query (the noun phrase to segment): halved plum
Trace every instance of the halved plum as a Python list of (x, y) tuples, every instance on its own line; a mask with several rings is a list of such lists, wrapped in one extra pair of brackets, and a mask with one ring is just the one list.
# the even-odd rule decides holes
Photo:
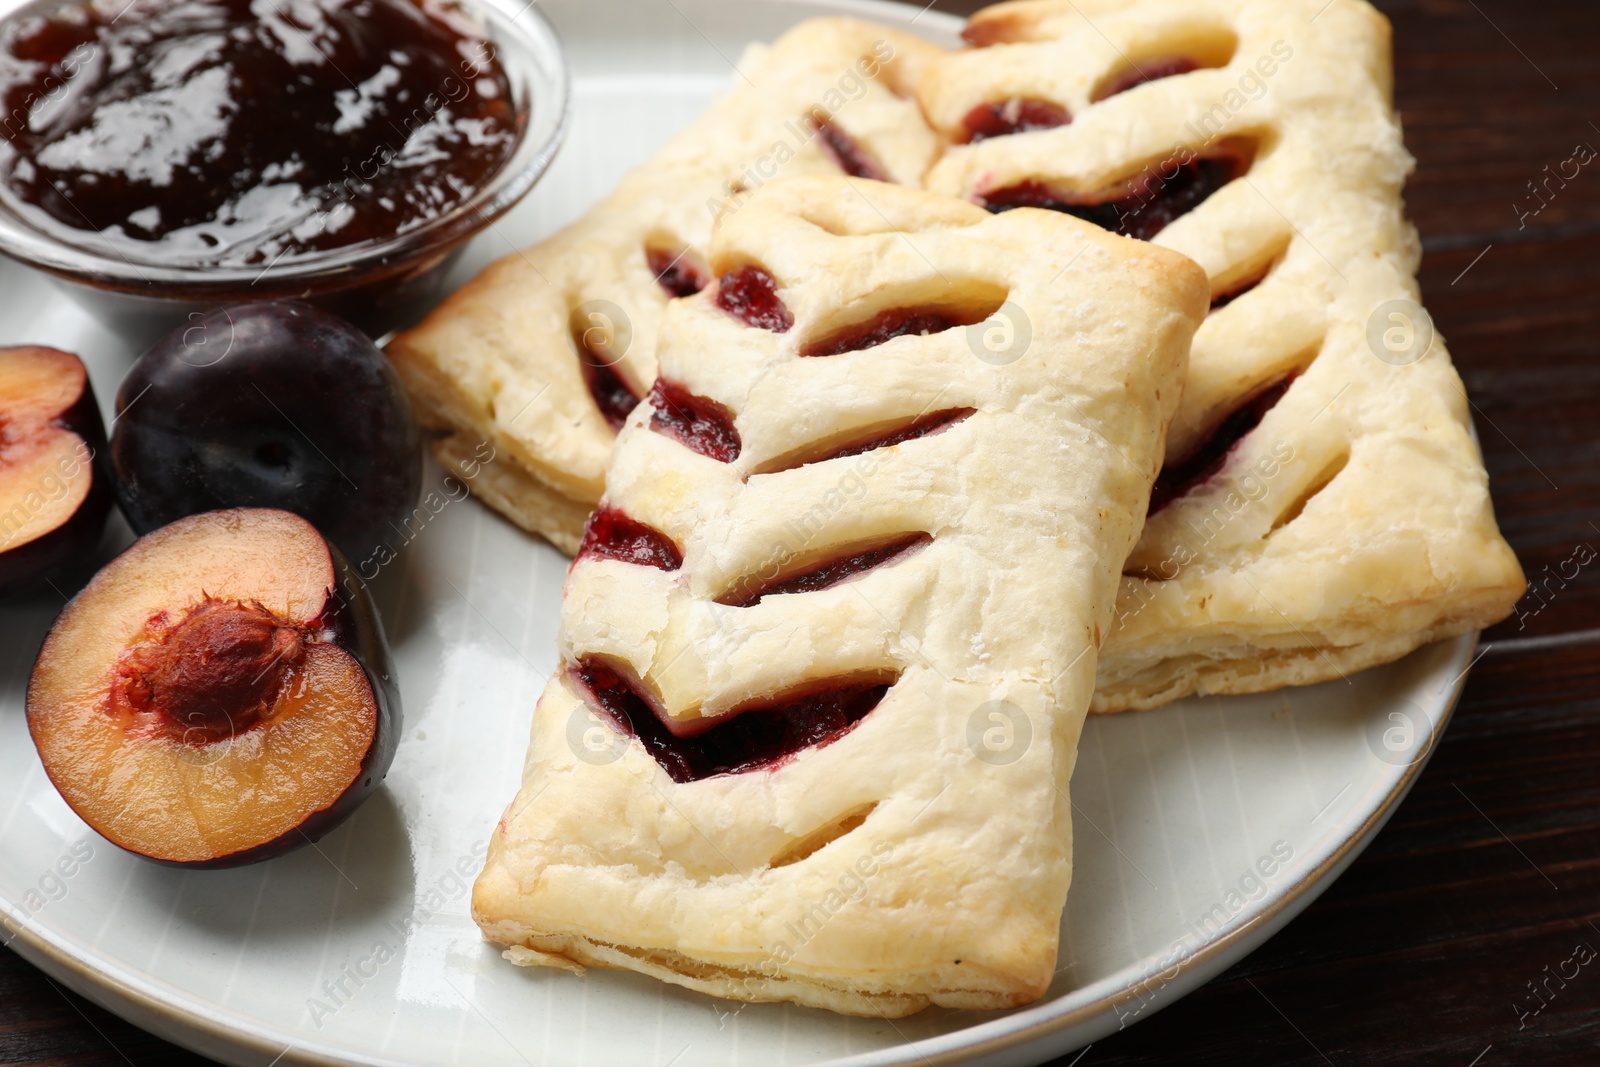
[(105, 435), (97, 403), (84, 366), (77, 356), (50, 348), (27, 346), (0, 349), (0, 597), (45, 581), (63, 568), (84, 559), (100, 539), (111, 502), (111, 490), (94, 463), (105, 447)]
[(196, 867), (233, 867), (280, 854), (320, 838), (350, 815), (384, 778), (398, 745), (400, 705), (395, 671), (372, 600), (337, 550), (299, 516), (271, 509), (234, 509), (188, 517), (145, 536), (101, 570), (57, 618), (34, 665), (25, 703), (29, 728), (44, 767), (63, 798), (93, 828), (116, 845), (164, 864)]

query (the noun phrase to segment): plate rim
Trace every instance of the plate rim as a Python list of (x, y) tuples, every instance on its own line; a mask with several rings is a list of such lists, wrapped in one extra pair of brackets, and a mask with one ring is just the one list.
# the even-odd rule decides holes
[[(1433, 698), (1439, 709), (1423, 753), (1409, 763), (1370, 813), (1298, 879), (1263, 897), (1255, 912), (1241, 911), (1225, 929), (1181, 962), (1181, 973), (1157, 988), (1175, 986), (1188, 977), (1185, 987), (1141, 1018), (1146, 1018), (1176, 1002), (1266, 942), (1318, 898), (1374, 839), (1401, 804), (1438, 747), (1461, 699), (1482, 631), (1469, 632), (1419, 646), (1393, 664), (1431, 648), (1452, 646), (1445, 669), (1461, 666), (1449, 688)], [(891, 1060), (879, 1052), (821, 1062), (814, 1067), (897, 1067), (919, 1063), (935, 1067), (978, 1062), (1033, 1044), (1044, 1045), (1057, 1035), (1114, 1014), (1124, 997), (1152, 980), (1151, 956), (1138, 960), (1077, 993), (1116, 983), (1116, 988), (1073, 1003), (1074, 993), (1018, 1009), (1004, 1017), (895, 1047), (907, 1049), (913, 1056)], [(995, 1030), (957, 1048), (940, 1047), (966, 1034)], [(1048, 1052), (1057, 1056), (1078, 1046), (1074, 1045)], [(1146, 714), (1136, 711), (1111, 714)]]
[[(412, 1067), (403, 1061), (382, 1057), (355, 1057), (331, 1047), (280, 1041), (246, 1019), (229, 1024), (225, 1012), (178, 1006), (148, 991), (167, 983), (145, 978), (143, 989), (115, 969), (98, 967), (21, 922), (11, 921), (16, 933), (8, 946), (42, 970), (53, 971), (74, 990), (121, 1016), (120, 1004), (137, 1015), (136, 1026), (147, 1020), (163, 1025), (145, 1027), (207, 1056), (216, 1048), (234, 1049), (308, 1067)], [(1437, 749), (1463, 693), (1481, 634), (1472, 631), (1422, 648), (1454, 645), (1447, 667), (1465, 663), (1447, 690), (1435, 697), (1441, 707), (1422, 756), (1405, 765), (1387, 792), (1358, 827), (1325, 853), (1307, 873), (1263, 899), (1249, 922), (1235, 922), (1199, 947), (1182, 965), (1190, 984), (1149, 1014), (1176, 1003), (1196, 984), (1210, 978), (1264, 942), (1312, 902), (1364, 850), (1396, 810)], [(819, 1062), (815, 1067), (874, 1067), (918, 1063), (937, 1067), (974, 1062), (1048, 1044), (1052, 1038), (1115, 1013), (1119, 1000), (1150, 979), (1149, 959), (1141, 959), (1080, 992), (1115, 983), (1115, 988), (1088, 996), (1067, 995), (931, 1038), (909, 1041), (888, 1049)], [(196, 1030), (217, 1045), (199, 1047), (185, 1039)], [(9, 920), (10, 902), (0, 898), (0, 910)], [(1182, 973), (1164, 986), (1179, 982)]]
[[(206, 1056), (238, 1052), (278, 1063), (325, 1067), (412, 1067), (405, 1061), (310, 1041), (286, 1041), (239, 1011), (183, 1002), (185, 994), (156, 978), (131, 975), (124, 968), (90, 960), (89, 953), (14, 914), (10, 901), (0, 897), (0, 915), (15, 935), (5, 944), (30, 963), (106, 1009), (166, 1039)], [(1424, 754), (1402, 767), (1383, 797), (1300, 877), (1277, 888), (1182, 960), (1180, 974), (1156, 986), (1177, 992), (1140, 1016), (1140, 1022), (1178, 1000), (1268, 940), (1309, 905), (1367, 847), (1398, 808), (1437, 748), (1462, 696), (1481, 634), (1470, 632), (1423, 647), (1454, 646), (1444, 666), (1461, 668), (1451, 684), (1431, 700), (1438, 710)], [(1082, 989), (933, 1037), (910, 1040), (888, 1048), (818, 1062), (814, 1067), (898, 1067), (915, 1063), (940, 1067), (1006, 1058), (1010, 1063), (1030, 1048), (1052, 1056), (1077, 1046), (1053, 1047), (1075, 1029), (1110, 1020), (1128, 995), (1153, 979), (1152, 958), (1142, 958)], [(827, 12), (856, 15), (907, 28), (920, 23), (930, 30), (958, 33), (966, 19), (926, 7), (916, 10), (918, 0), (783, 0)]]

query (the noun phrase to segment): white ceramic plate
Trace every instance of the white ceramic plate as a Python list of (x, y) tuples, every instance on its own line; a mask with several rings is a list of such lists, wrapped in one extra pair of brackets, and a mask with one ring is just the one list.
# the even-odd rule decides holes
[[(238, 871), (181, 872), (121, 852), (87, 829), (51, 788), (26, 734), (22, 698), (31, 660), (61, 600), (40, 599), (0, 609), (0, 931), (13, 948), (55, 977), (142, 1026), (227, 1063), (664, 1065), (1038, 1063), (1151, 1014), (1253, 949), (1308, 904), (1368, 842), (1403, 796), (1453, 706), (1475, 642), (1470, 637), (1425, 649), (1398, 664), (1324, 686), (1252, 697), (1185, 702), (1162, 711), (1091, 720), (1073, 783), (1077, 872), (1062, 930), (1060, 970), (1045, 1000), (1012, 1014), (929, 1011), (892, 1024), (779, 1005), (730, 1005), (631, 975), (591, 971), (586, 977), (513, 967), (476, 936), (466, 898), (491, 826), (516, 788), (534, 701), (552, 656), (564, 559), (472, 502), (450, 504), (425, 526), (375, 583), (401, 673), (406, 733), (385, 788), (317, 847)], [(644, 159), (731, 79), (729, 64), (747, 40), (769, 39), (808, 14), (845, 11), (905, 24), (917, 8), (879, 3), (544, 0), (540, 7), (563, 34), (575, 65), (575, 112), (568, 144), (531, 199), (472, 248), (460, 276), (575, 217), (630, 165)], [(41, 342), (83, 353), (107, 410), (133, 353), (34, 274), (0, 263), (0, 343)], [(928, 11), (914, 28), (950, 42), (959, 23)]]

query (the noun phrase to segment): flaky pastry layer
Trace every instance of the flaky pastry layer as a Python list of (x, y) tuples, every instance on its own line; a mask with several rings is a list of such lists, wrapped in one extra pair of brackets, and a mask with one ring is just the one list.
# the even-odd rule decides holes
[[(1524, 586), (1521, 568), (1497, 528), (1461, 382), (1418, 303), (1419, 241), (1402, 213), (1401, 188), (1412, 166), (1391, 104), (1390, 26), (1368, 3), (1344, 0), (1026, 0), (978, 12), (965, 35), (979, 46), (938, 60), (925, 73), (921, 95), (930, 121), (953, 141), (965, 140), (963, 121), (976, 105), (1013, 99), (1048, 101), (1071, 115), (1071, 124), (952, 146), (926, 178), (930, 189), (979, 200), (1030, 182), (1064, 201), (1135, 186), (1145, 191), (1127, 207), (1133, 225), (1185, 162), (1223, 154), (1246, 159), (1246, 171), (1154, 235), (1154, 243), (1183, 253), (1206, 269), (1218, 306), (1196, 335), (1182, 403), (1168, 440), (1168, 468), (1181, 467), (1250, 399), (1287, 382), (1283, 396), (1214, 468), (1150, 518), (1124, 576), (1117, 621), (1102, 653), (1094, 711), (1150, 707), (1190, 693), (1248, 692), (1329, 680), (1397, 658), (1427, 642), (1484, 627), (1508, 615)], [(1175, 58), (1196, 69), (1105, 95), (1132, 80), (1176, 69)]]
[[(686, 444), (648, 402), (630, 416), (608, 468), (604, 512), (641, 525), (681, 550), (681, 568), (581, 553), (567, 578), (559, 638), (563, 667), (539, 700), (523, 785), (495, 832), (472, 903), (482, 930), (520, 964), (621, 967), (735, 1000), (783, 999), (855, 1014), (895, 1016), (927, 1007), (1010, 1008), (1042, 995), (1054, 972), (1060, 917), (1071, 875), (1069, 782), (1121, 562), (1136, 538), (1206, 290), (1202, 273), (1183, 258), (1051, 212), (1023, 211), (995, 217), (959, 200), (881, 183), (805, 177), (766, 185), (718, 229), (709, 255), (715, 275), (753, 266), (770, 273), (793, 328), (756, 328), (720, 308), (717, 286), (667, 308), (658, 340), (662, 379), (729, 413), (741, 447), (728, 462)], [(814, 694), (867, 677), (888, 688), (852, 729), (755, 769), (677, 780), (597, 701), (576, 669), (597, 662), (636, 685), (656, 719), (687, 735), (756, 713), (784, 694)], [(926, 538), (916, 550), (814, 589), (731, 599), (726, 594), (909, 532)], [(818, 344), (909, 310), (963, 322), (825, 356)], [(856, 440), (861, 428), (904, 427), (932, 411), (965, 413), (937, 431), (858, 451), (806, 452), (807, 444)]]
[[(916, 185), (940, 147), (913, 98), (922, 67), (941, 50), (911, 35), (844, 17), (802, 22), (768, 47), (753, 46), (739, 62), (740, 80), (648, 162), (637, 168), (582, 218), (535, 246), (502, 258), (434, 310), (421, 325), (398, 336), (387, 348), (425, 424), (439, 434), (493, 445), (507, 476), (491, 487), (474, 482), (473, 489), (491, 507), (570, 554), (602, 489), (604, 464), (616, 437), (581, 370), (583, 358), (599, 359), (638, 398), (655, 380), (657, 326), (670, 297), (647, 258), (653, 250), (677, 270), (704, 272), (713, 225), (721, 213), (737, 211), (752, 190), (777, 177), (841, 173), (841, 162), (815, 124), (819, 119), (848, 139), (867, 162), (892, 180)], [(594, 354), (581, 351), (587, 335)]]

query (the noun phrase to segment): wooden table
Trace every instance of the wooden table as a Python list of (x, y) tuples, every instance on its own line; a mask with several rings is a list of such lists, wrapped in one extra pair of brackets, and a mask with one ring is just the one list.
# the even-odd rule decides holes
[[(1600, 527), (1600, 162), (1584, 170), (1522, 226), (1517, 209), (1534, 206), (1527, 186), (1572, 156), (1580, 141), (1600, 148), (1600, 8), (1595, 0), (1378, 0), (1396, 24), (1397, 98), (1419, 167), (1407, 199), (1425, 241), (1424, 296), (1471, 392), (1500, 522), (1535, 585), (1514, 618), (1490, 631), (1454, 722), (1408, 800), (1369, 849), (1327, 893), (1264, 948), (1189, 997), (1132, 1028), (1057, 1062), (1092, 1067), (1140, 1064), (1473, 1065), (1600, 1063), (1600, 964), (1585, 967), (1563, 987), (1552, 975), (1582, 942), (1600, 952), (1600, 557)], [(0, 1063), (188, 1066), (209, 1062), (165, 1044), (58, 987), (9, 952), (0, 953)], [(941, 1), (940, 6), (965, 13), (979, 5)]]

